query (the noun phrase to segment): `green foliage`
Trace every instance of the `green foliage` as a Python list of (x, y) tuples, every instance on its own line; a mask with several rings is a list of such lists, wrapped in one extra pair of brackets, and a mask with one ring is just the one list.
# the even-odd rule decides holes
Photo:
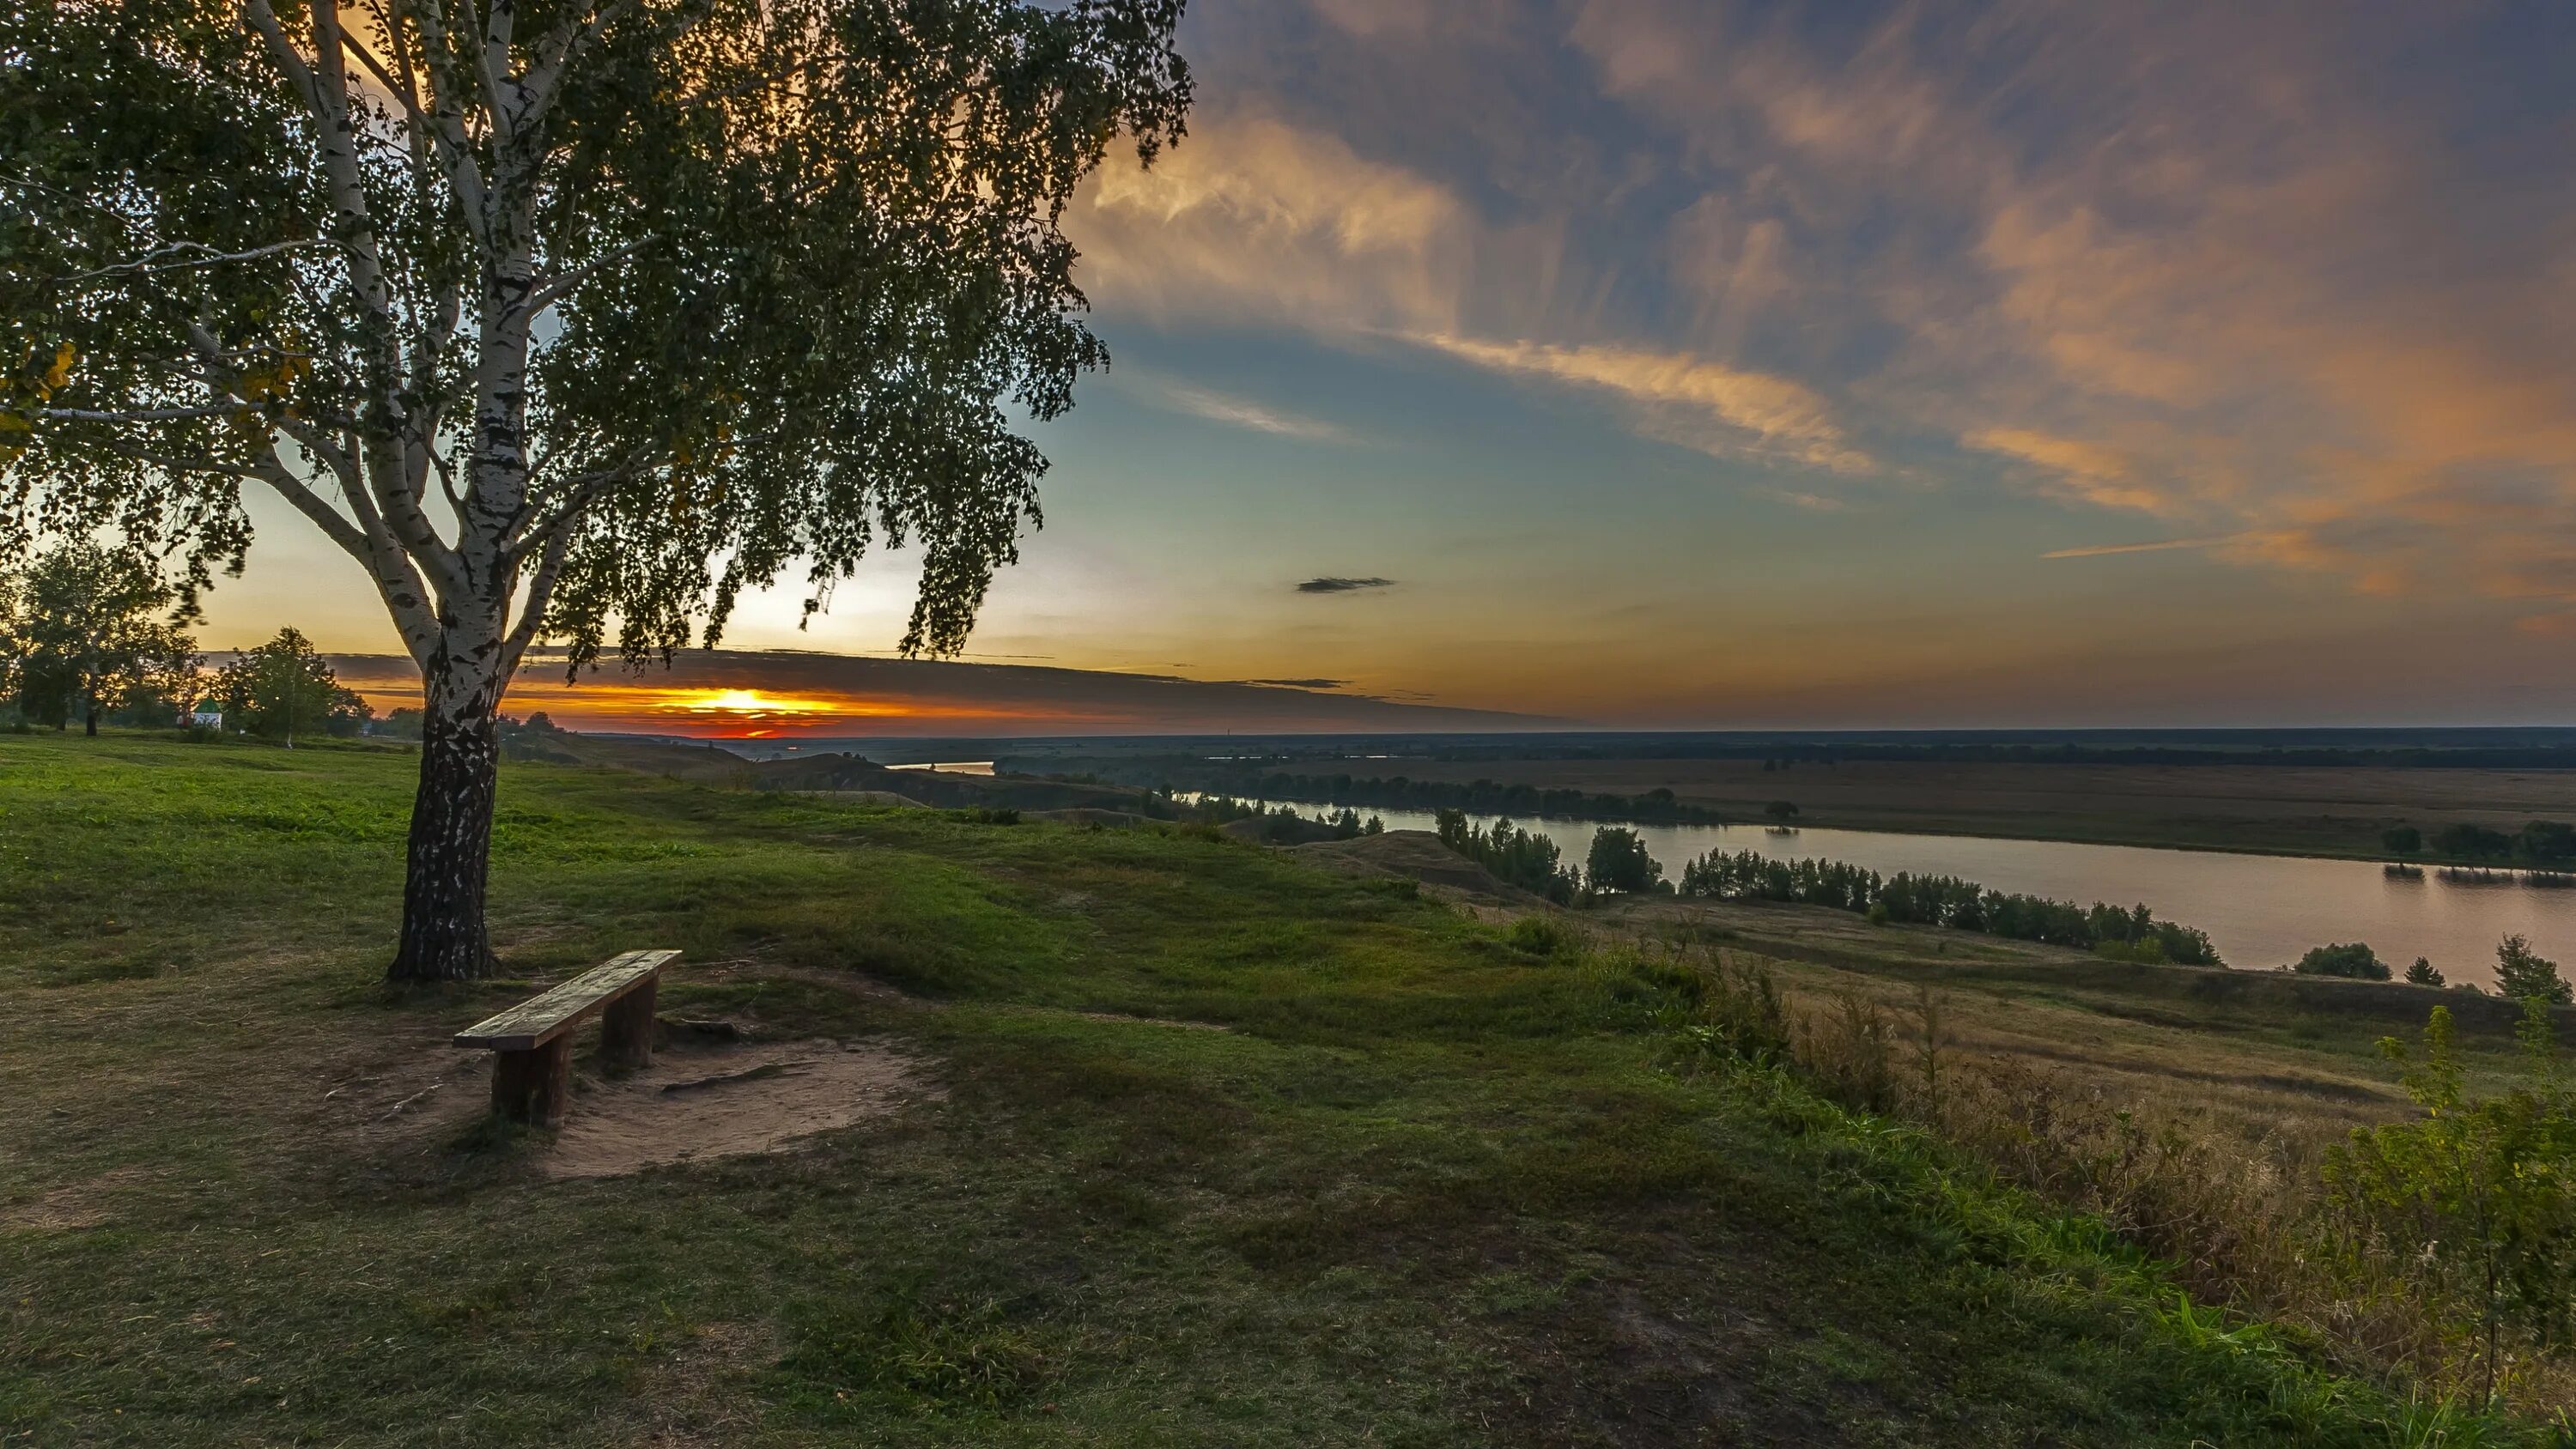
[(2527, 996), (2522, 1034), (2530, 1069), (2524, 1086), (2495, 1097), (2468, 1097), (2448, 1007), (2434, 1007), (2424, 1031), (2420, 1060), (2394, 1038), (2382, 1041), (2383, 1052), (2406, 1068), (2403, 1084), (2424, 1115), (2411, 1122), (2358, 1130), (2330, 1156), (2324, 1172), (2337, 1202), (2382, 1237), (2395, 1260), (2414, 1264), (2416, 1281), (2450, 1313), (2453, 1330), (2478, 1345), (2489, 1395), (2514, 1350), (2565, 1346), (2576, 1331), (2576, 1107), (2557, 1065), (2547, 1004)]
[(2403, 977), (2409, 984), (2438, 988), (2445, 986), (2445, 979), (2442, 973), (2432, 965), (2427, 957), (2419, 955), (2407, 969)]
[(2410, 825), (2402, 825), (2383, 832), (2381, 839), (2383, 845), (2390, 853), (2402, 856), (2414, 855), (2422, 850), (2423, 838), (2420, 828)]
[(1085, 768), (1065, 771), (1061, 757), (1050, 761), (1051, 778), (1116, 781), (1160, 790), (1186, 789), (1200, 792), (1436, 813), (1444, 810), (1492, 817), (1579, 819), (1651, 824), (1723, 824), (1726, 818), (1714, 810), (1680, 801), (1671, 790), (1661, 788), (1632, 796), (1514, 783), (1355, 777), (1347, 773), (1311, 775), (1266, 768), (1262, 764), (1167, 757), (1140, 759), (1113, 755), (1097, 757), (1074, 756)]
[(2555, 1004), (2567, 1004), (2576, 997), (2555, 962), (2534, 953), (2525, 937), (2515, 934), (2504, 937), (2498, 946), (2497, 987), (2501, 995), (2514, 1000), (2538, 1000)]
[(242, 652), (222, 668), (213, 684), (213, 695), (222, 705), (227, 727), (259, 736), (292, 742), (297, 735), (355, 735), (373, 712), (357, 694), (339, 685), (335, 673), (299, 631), (289, 627), (267, 643)]
[(2516, 859), (2542, 870), (2562, 871), (2576, 862), (2576, 826), (2562, 822), (2536, 821), (2527, 823), (2513, 841), (2512, 852)]
[(1786, 1002), (1768, 966), (1760, 962), (1736, 963), (1720, 960), (1710, 972), (1694, 1019), (1677, 1027), (1676, 1042), (1693, 1060), (1732, 1059), (1760, 1067), (1778, 1067), (1791, 1063), (1793, 1043)]
[(1778, 860), (1752, 852), (1713, 851), (1685, 865), (1678, 891), (1685, 896), (1789, 901), (1866, 914), (1873, 920), (1933, 925), (2099, 951), (2111, 959), (2211, 966), (2223, 964), (2208, 937), (2196, 929), (2156, 919), (2145, 904), (2130, 910), (2098, 903), (2088, 909), (2039, 897), (1992, 891), (1962, 878), (1904, 873), (1886, 877), (1861, 867), (1822, 859)]
[[(1009, 421), (1058, 415), (1105, 350), (1075, 319), (1074, 251), (1058, 226), (1067, 197), (1123, 133), (1149, 161), (1181, 131), (1191, 80), (1170, 44), (1179, 0), (901, 5), (805, 0), (602, 7), (527, 5), (484, 46), (466, 9), (155, 0), (132, 5), (32, 4), (0, 10), (0, 167), (9, 197), (0, 249), (0, 361), (57, 378), (0, 390), (24, 469), (0, 524), (127, 527), (143, 541), (180, 542), (198, 574), (246, 546), (242, 476), (278, 482), (289, 459), (329, 480), (311, 499), (361, 487), (385, 525), (345, 512), (332, 535), (363, 559), (373, 537), (400, 558), (416, 622), (424, 583), (459, 615), (509, 584), (471, 568), (537, 569), (549, 536), (565, 540), (554, 622), (586, 656), (613, 624), (630, 652), (687, 642), (696, 616), (719, 629), (737, 593), (802, 562), (817, 600), (873, 543), (918, 543), (927, 564), (906, 647), (953, 651), (1033, 508), (1043, 459)], [(440, 544), (415, 506), (433, 454), (466, 501), (467, 529)], [(495, 352), (526, 367), (476, 374)], [(357, 153), (333, 164), (330, 136)]]
[(1773, 800), (1764, 807), (1764, 814), (1776, 822), (1784, 824), (1797, 818), (1800, 812), (1796, 804), (1786, 800)]
[(1385, 829), (1382, 818), (1372, 815), (1364, 821), (1355, 810), (1346, 807), (1323, 818), (1323, 823), (1330, 827), (1336, 840), (1344, 840), (1383, 834)]
[(93, 735), (103, 716), (129, 711), (143, 723), (169, 725), (171, 703), (191, 692), (197, 665), (194, 642), (183, 627), (187, 606), (150, 556), (139, 550), (72, 541), (48, 549), (20, 574), (0, 574), (0, 691), (26, 720), (60, 728), (77, 718)]
[(1479, 829), (1461, 811), (1443, 809), (1436, 818), (1437, 835), (1444, 845), (1478, 862), (1503, 882), (1536, 893), (1558, 904), (1571, 904), (1580, 893), (1581, 883), (1563, 864), (1560, 850), (1552, 840), (1540, 833), (1520, 830), (1508, 819), (1496, 819), (1489, 828)]
[(1575, 937), (1553, 918), (1538, 913), (1517, 917), (1503, 935), (1505, 942), (1514, 949), (1530, 955), (1542, 957), (1553, 956), (1575, 945)]
[(1585, 881), (1592, 890), (1625, 893), (1650, 892), (1662, 879), (1662, 866), (1652, 858), (1637, 831), (1622, 826), (1604, 826), (1597, 828), (1587, 855)]
[(2432, 837), (2432, 850), (2442, 856), (2473, 861), (2503, 860), (2511, 854), (2513, 839), (2502, 833), (2476, 824), (2462, 823), (2445, 827)]
[(2346, 944), (2329, 944), (2309, 949), (2291, 968), (2295, 973), (2379, 981), (2389, 980), (2392, 973), (2366, 943), (2355, 942)]

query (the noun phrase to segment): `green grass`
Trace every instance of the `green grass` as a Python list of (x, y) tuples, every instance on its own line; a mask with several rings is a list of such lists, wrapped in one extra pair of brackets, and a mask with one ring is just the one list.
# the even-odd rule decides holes
[[(2387, 1389), (2335, 1375), (2281, 1337), (2180, 1305), (2157, 1267), (2090, 1226), (2000, 1189), (1920, 1135), (1828, 1107), (1788, 1080), (1738, 1065), (1677, 1072), (1662, 1029), (1692, 983), (1610, 957), (1535, 951), (1432, 903), (1202, 835), (1010, 825), (549, 766), (510, 766), (502, 786), (492, 919), (514, 982), (398, 993), (377, 984), (397, 905), (408, 757), (109, 739), (0, 739), (0, 1222), (0, 1431), (33, 1444), (1014, 1444), (2437, 1443)], [(444, 1035), (543, 980), (643, 943), (684, 949), (665, 1007), (810, 1035), (891, 1037), (929, 1064), (945, 1095), (794, 1152), (586, 1181), (542, 1180), (525, 1134), (406, 1135), (335, 1106), (350, 1085), (445, 1061)]]

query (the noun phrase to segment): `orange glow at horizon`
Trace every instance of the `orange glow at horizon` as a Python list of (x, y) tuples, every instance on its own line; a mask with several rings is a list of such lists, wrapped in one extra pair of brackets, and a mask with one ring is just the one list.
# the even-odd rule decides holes
[[(559, 725), (582, 730), (712, 738), (769, 738), (781, 735), (865, 734), (916, 722), (924, 733), (1018, 734), (1128, 724), (1130, 716), (1053, 708), (1036, 701), (968, 701), (812, 691), (790, 694), (743, 687), (662, 688), (593, 681), (578, 684), (523, 678), (512, 685), (502, 712), (520, 717), (542, 712)], [(381, 715), (397, 708), (419, 708), (419, 692), (387, 680), (347, 680)]]
[(751, 720), (764, 720), (779, 716), (794, 716), (835, 712), (835, 706), (827, 702), (809, 698), (765, 695), (757, 689), (713, 689), (692, 691), (660, 691), (666, 695), (678, 695), (659, 706), (663, 711), (699, 715), (725, 715)]

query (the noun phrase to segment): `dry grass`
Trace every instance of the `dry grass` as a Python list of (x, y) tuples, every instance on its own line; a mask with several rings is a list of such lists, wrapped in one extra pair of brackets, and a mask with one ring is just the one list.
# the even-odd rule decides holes
[[(2192, 1295), (2308, 1337), (2352, 1369), (2408, 1377), (2445, 1402), (2475, 1402), (2485, 1389), (2485, 1346), (2463, 1325), (2474, 1314), (2434, 1293), (2411, 1255), (2391, 1248), (2330, 1200), (2321, 1171), (2328, 1150), (2356, 1128), (2411, 1113), (2402, 1092), (2354, 1077), (2263, 1071), (2264, 1048), (2196, 1041), (2172, 1029), (2106, 1021), (2078, 1009), (2010, 1002), (1684, 942), (1647, 945), (1645, 953), (1709, 981), (1690, 1046), (1775, 1058), (1843, 1106), (1918, 1126), (1975, 1158), (2007, 1182), (2089, 1216), (2168, 1264)], [(2496, 1391), (2519, 1411), (2546, 1417), (2576, 1399), (2576, 1357), (2526, 1344), (2505, 1356)]]

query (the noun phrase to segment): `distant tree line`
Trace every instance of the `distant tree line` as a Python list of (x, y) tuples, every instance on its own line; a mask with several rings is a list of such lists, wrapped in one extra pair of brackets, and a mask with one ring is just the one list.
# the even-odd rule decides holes
[(1644, 824), (1727, 824), (1721, 813), (1679, 801), (1668, 788), (1633, 796), (1477, 780), (1470, 782), (1355, 777), (1349, 774), (1319, 775), (1255, 771), (1222, 765), (1191, 769), (1122, 767), (1112, 762), (1095, 762), (1090, 777), (1153, 785), (1164, 790), (1195, 790), (1269, 799), (1318, 801), (1334, 805), (1435, 813), (1446, 808), (1489, 817), (1587, 819)]
[(1714, 851), (1685, 865), (1678, 889), (1685, 896), (1794, 902), (1865, 914), (1874, 920), (1932, 925), (2089, 950), (2132, 961), (2209, 966), (2224, 964), (2205, 932), (2158, 918), (2143, 904), (2129, 909), (2097, 903), (2089, 908), (2032, 895), (1995, 891), (1959, 877), (1902, 873), (1890, 876), (1845, 863), (1816, 859), (1782, 860), (1747, 852)]
[(1263, 830), (1264, 839), (1290, 844), (1317, 828), (1330, 832), (1331, 839), (1346, 840), (1385, 833), (1384, 820), (1374, 815), (1364, 818), (1347, 807), (1335, 812), (1318, 811), (1312, 818), (1301, 814), (1295, 806), (1240, 799), (1222, 795), (1201, 795), (1185, 803), (1161, 796), (1147, 797), (1158, 808), (1145, 812), (1158, 815), (1167, 809), (1174, 818), (1206, 824), (1226, 824), (1245, 819), (1265, 821), (1277, 827)]
[(2496, 866), (2516, 866), (2539, 871), (2564, 873), (2576, 869), (2576, 824), (2535, 819), (2513, 834), (2468, 822), (2443, 827), (2428, 837), (2416, 826), (2404, 825), (2382, 832), (2382, 844), (2391, 854), (2402, 858), (2425, 857), (2443, 861)]
[[(1548, 736), (1469, 741), (1413, 740), (1408, 751), (1437, 761), (1704, 759), (1757, 760), (1776, 770), (1802, 764), (1868, 763), (1989, 763), (2144, 766), (2224, 766), (2576, 769), (2576, 744), (2561, 731), (2547, 731), (2556, 737), (2501, 744), (2466, 742), (2372, 745), (2318, 743), (2092, 744), (2075, 741), (1836, 739), (1752, 737), (1718, 739)], [(1327, 758), (1333, 747), (1311, 745), (1280, 757)]]

